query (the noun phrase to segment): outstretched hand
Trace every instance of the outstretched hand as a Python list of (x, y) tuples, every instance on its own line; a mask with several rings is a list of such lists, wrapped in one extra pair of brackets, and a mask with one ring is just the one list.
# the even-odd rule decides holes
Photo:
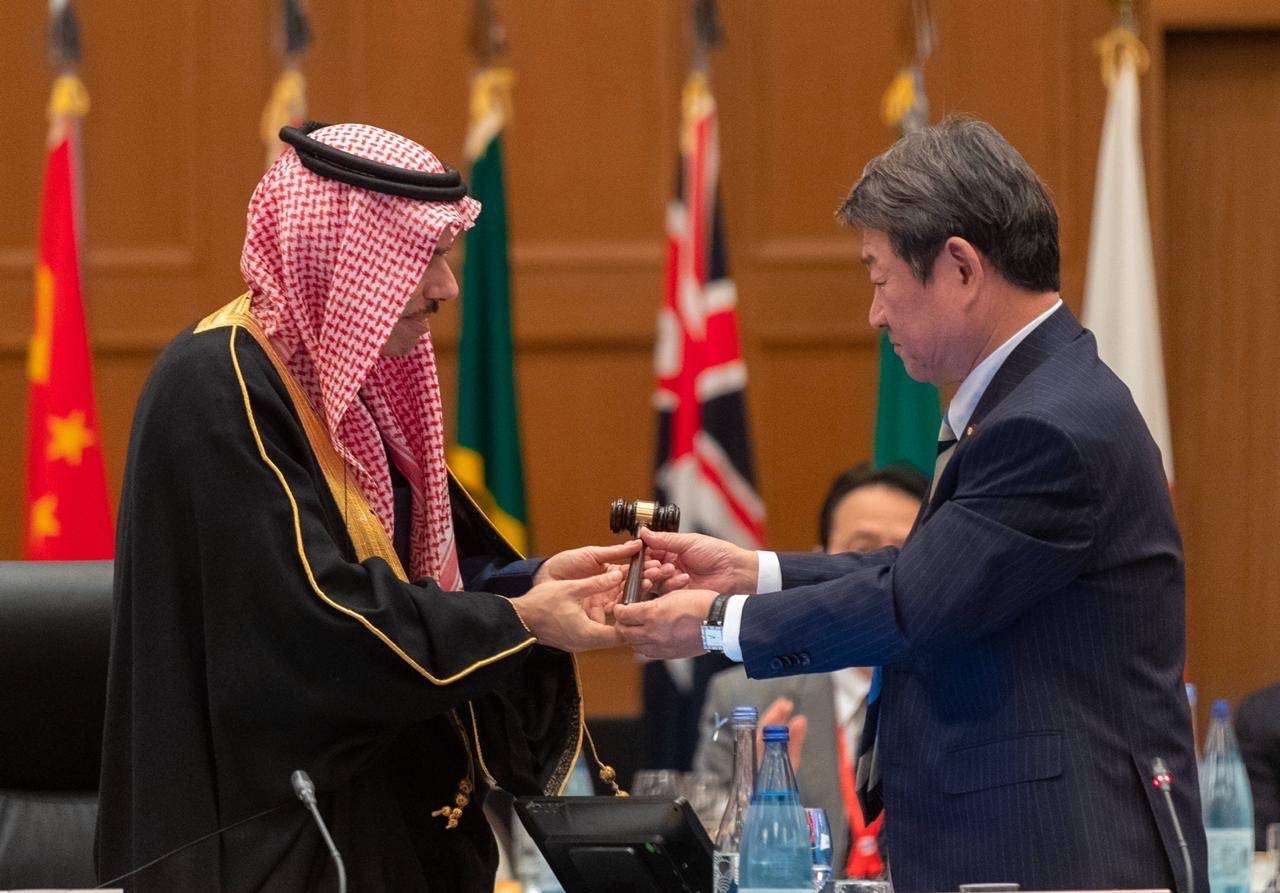
[(690, 657), (704, 653), (701, 636), (701, 626), (717, 593), (713, 590), (681, 590), (658, 598), (629, 605), (615, 604), (612, 610), (616, 621), (615, 628), (624, 641), (645, 658), (666, 658)]
[(534, 577), (535, 585), (548, 581), (578, 579), (601, 574), (614, 565), (626, 565), (639, 550), (641, 544), (637, 538), (620, 544), (611, 546), (587, 546), (560, 552), (547, 559), (539, 568)]
[(623, 574), (618, 568), (611, 567), (604, 572), (581, 579), (551, 580), (537, 584), (523, 596), (512, 600), (512, 604), (521, 620), (541, 644), (571, 652), (577, 652), (616, 646), (623, 642), (613, 627), (605, 622), (607, 612), (621, 597)]
[[(618, 567), (625, 572), (631, 560), (640, 549), (641, 543), (638, 538), (612, 546), (589, 546), (563, 551), (552, 556), (543, 563), (534, 576), (534, 584), (555, 580), (579, 579), (602, 573), (610, 567)], [(643, 567), (642, 588), (645, 592), (655, 595), (688, 587), (689, 577), (671, 564), (648, 558)], [(597, 616), (594, 611), (592, 616), (603, 622), (603, 615)]]
[(671, 565), (678, 573), (687, 575), (684, 584), (693, 588), (735, 593), (755, 593), (758, 575), (758, 558), (755, 552), (707, 535), (656, 532), (643, 527), (639, 533), (648, 548), (648, 557), (662, 565)]

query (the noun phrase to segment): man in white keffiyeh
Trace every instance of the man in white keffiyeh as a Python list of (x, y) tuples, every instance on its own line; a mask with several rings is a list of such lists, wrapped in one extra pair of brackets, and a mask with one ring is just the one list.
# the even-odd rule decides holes
[(621, 592), (618, 563), (628, 560), (639, 544), (571, 550), (543, 562), (521, 560), (452, 481), (444, 462), (440, 394), (428, 324), (432, 312), (459, 293), (445, 255), (481, 211), (455, 172), (410, 139), (374, 127), (346, 124), (285, 129), (289, 145), (260, 182), (251, 200), (241, 270), (250, 291), (177, 338), (159, 360), (138, 404), (120, 510), (116, 598), (99, 820), (98, 869), (104, 882), (159, 860), (123, 881), (130, 889), (309, 889), (333, 882), (328, 851), (288, 784), (292, 769), (307, 769), (356, 889), (492, 890), (496, 848), (478, 803), (493, 783), (516, 793), (559, 793), (582, 747), (581, 702), (571, 652), (617, 643), (604, 612)]
[[(437, 248), (473, 225), (481, 206), (468, 196), (456, 202), (426, 202), (369, 191), (319, 176), (304, 168), (297, 152), (285, 151), (260, 183), (251, 200), (241, 270), (252, 294), (251, 309), (327, 426), (335, 449), (352, 469), (368, 502), (388, 530), (394, 527), (392, 489), (387, 457), (389, 450), (413, 489), (411, 576), (430, 575), (448, 589), (461, 589), (450, 515), (440, 395), (430, 337), (401, 345), (401, 356), (382, 357), (385, 342), (408, 325), (398, 321), (425, 268), (436, 289), (456, 297), (456, 284)], [(348, 124), (322, 128), (310, 135), (324, 144), (401, 168), (442, 174), (444, 167), (430, 152), (402, 136), (365, 125)]]

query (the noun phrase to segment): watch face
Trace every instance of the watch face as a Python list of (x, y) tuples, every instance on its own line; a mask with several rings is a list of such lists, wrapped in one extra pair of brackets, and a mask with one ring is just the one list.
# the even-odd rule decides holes
[(723, 627), (720, 625), (715, 625), (704, 623), (701, 627), (701, 636), (704, 649), (709, 652), (721, 652), (724, 650), (723, 641)]

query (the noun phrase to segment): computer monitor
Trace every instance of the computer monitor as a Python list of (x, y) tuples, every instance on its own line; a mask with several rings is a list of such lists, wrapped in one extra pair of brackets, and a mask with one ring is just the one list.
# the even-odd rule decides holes
[(712, 843), (687, 800), (656, 797), (534, 797), (515, 800), (517, 814), (567, 893), (710, 893), (712, 881)]

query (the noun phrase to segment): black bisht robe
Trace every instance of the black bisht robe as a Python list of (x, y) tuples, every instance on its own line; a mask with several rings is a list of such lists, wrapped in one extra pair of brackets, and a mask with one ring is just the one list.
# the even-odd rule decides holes
[[(305, 769), (316, 784), (320, 807), (346, 864), (352, 890), (491, 891), (497, 850), (479, 804), (492, 783), (518, 794), (558, 793), (582, 745), (580, 693), (572, 656), (536, 644), (507, 599), (528, 589), (535, 563), (519, 561), (460, 489), (453, 488), (454, 522), (468, 592), (444, 592), (429, 578), (405, 583), (383, 557), (358, 558), (354, 530), (370, 517), (354, 478), (338, 503), (284, 381), (240, 300), (176, 339), (160, 357), (137, 406), (119, 515), (112, 646), (96, 853), (100, 880), (106, 881), (238, 820), (268, 812), (171, 856), (122, 883), (134, 890), (335, 890), (336, 873), (318, 831), (289, 784), (292, 770)], [(463, 801), (455, 828), (446, 812)]]

